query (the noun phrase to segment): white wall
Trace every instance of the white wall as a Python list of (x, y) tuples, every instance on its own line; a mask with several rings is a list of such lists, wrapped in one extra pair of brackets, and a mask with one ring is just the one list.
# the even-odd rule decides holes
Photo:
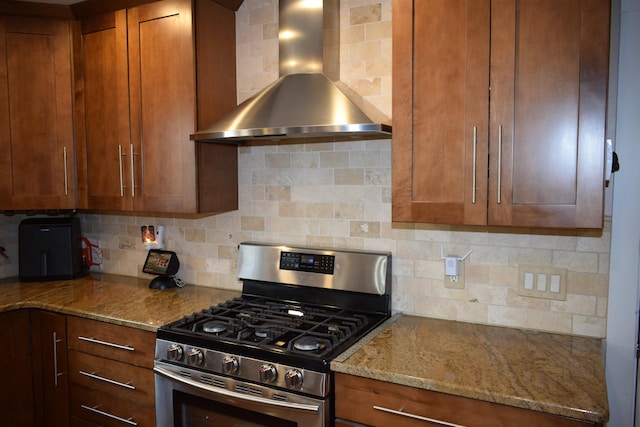
[(621, 17), (616, 136), (616, 151), (619, 156), (621, 169), (614, 176), (609, 302), (607, 330), (606, 371), (611, 414), (609, 427), (628, 427), (633, 425), (636, 373), (635, 345), (637, 341), (640, 250), (640, 168), (640, 49), (640, 0), (621, 0)]

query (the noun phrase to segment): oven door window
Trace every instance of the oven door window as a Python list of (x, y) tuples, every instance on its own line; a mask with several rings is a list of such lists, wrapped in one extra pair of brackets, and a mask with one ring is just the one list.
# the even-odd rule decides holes
[(176, 391), (174, 391), (174, 425), (177, 427), (298, 427), (297, 423), (292, 422), (268, 415), (210, 400)]

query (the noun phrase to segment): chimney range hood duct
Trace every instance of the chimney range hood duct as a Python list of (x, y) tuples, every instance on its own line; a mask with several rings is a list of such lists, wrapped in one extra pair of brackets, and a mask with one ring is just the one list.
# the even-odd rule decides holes
[(254, 140), (271, 140), (313, 138), (324, 140), (372, 139), (389, 138), (391, 134), (390, 120), (339, 81), (339, 0), (279, 0), (279, 79), (252, 97), (242, 103), (212, 126), (191, 136), (192, 140), (208, 142), (238, 142)]

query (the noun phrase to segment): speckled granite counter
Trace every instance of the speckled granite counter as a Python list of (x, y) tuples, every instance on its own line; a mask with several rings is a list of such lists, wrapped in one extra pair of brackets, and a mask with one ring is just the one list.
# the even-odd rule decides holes
[(17, 278), (0, 280), (0, 312), (21, 308), (38, 308), (117, 324), (155, 332), (158, 327), (192, 313), (240, 295), (241, 292), (188, 285), (182, 288), (175, 288), (163, 290), (153, 290), (148, 288), (149, 280), (106, 274), (91, 273), (91, 275), (72, 280), (44, 282), (20, 282)]
[(340, 356), (331, 363), (332, 370), (339, 372), (523, 408), (599, 423), (607, 422), (609, 415), (601, 340), (589, 338), (529, 331), (402, 315), (394, 319), (376, 335)]

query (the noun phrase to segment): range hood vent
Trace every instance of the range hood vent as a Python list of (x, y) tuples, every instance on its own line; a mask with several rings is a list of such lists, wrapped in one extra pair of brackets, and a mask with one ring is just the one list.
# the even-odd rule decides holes
[(257, 140), (306, 139), (311, 138), (318, 141), (335, 140), (391, 138), (390, 120), (339, 81), (339, 0), (279, 0), (279, 79), (252, 97), (242, 103), (212, 126), (191, 136), (192, 140), (208, 142), (237, 142)]

